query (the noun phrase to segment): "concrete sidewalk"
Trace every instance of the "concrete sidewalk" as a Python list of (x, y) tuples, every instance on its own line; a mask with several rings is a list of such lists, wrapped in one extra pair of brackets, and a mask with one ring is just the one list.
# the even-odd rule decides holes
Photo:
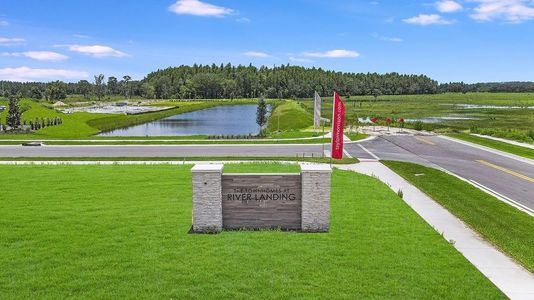
[(489, 279), (507, 296), (511, 299), (534, 299), (534, 275), (491, 245), (452, 214), (429, 197), (380, 162), (370, 160), (363, 163), (351, 165), (334, 166), (340, 169), (349, 170), (376, 177), (386, 184), (394, 191), (402, 190), (404, 201), (428, 223), (448, 241), (481, 272)]

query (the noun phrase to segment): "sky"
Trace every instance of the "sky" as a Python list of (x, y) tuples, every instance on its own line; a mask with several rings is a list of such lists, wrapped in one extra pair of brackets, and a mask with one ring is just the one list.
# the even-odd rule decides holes
[(454, 1), (374, 0), (128, 0), (1, 0), (0, 5), (0, 80), (29, 81), (63, 80), (69, 82), (85, 79), (92, 81), (94, 73), (120, 77), (128, 75), (135, 79), (141, 79), (150, 72), (171, 66), (220, 63), (247, 64), (272, 66), (286, 64), (348, 72), (395, 72), (409, 74), (425, 74), (440, 82), (462, 81), (470, 83), (504, 81), (534, 81), (534, 0), (460, 0)]

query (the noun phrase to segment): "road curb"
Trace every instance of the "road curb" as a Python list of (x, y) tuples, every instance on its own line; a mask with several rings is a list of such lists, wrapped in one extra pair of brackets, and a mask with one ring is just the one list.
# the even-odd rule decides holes
[(437, 135), (437, 137), (465, 145), (482, 150), (495, 154), (505, 157), (517, 160), (534, 166), (534, 160), (526, 158), (516, 155), (484, 146), (469, 142), (450, 137), (447, 136)]

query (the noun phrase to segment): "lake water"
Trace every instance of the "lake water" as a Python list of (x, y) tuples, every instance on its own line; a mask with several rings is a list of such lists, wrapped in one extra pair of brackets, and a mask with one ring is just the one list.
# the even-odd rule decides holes
[(116, 137), (131, 136), (179, 136), (202, 135), (255, 135), (259, 133), (260, 128), (256, 123), (256, 115), (257, 105), (231, 105), (227, 106), (220, 106), (177, 115), (155, 121), (102, 133), (98, 136)]

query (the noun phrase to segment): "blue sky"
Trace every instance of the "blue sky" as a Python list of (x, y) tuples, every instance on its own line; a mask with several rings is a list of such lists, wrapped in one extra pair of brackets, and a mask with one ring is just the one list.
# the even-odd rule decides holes
[(455, 81), (476, 82), (499, 81), (534, 81), (534, 0), (461, 0), (454, 1), (378, 0), (374, 1), (324, 0), (137, 0), (94, 0), (90, 1), (74, 0), (1, 0), (0, 5), (0, 79), (24, 81), (29, 80), (53, 80), (76, 81), (80, 79), (92, 79), (93, 74), (121, 77), (126, 74), (141, 80), (148, 72), (164, 67), (198, 63), (223, 63), (265, 65), (270, 66), (284, 64), (321, 67), (338, 71), (425, 74), (441, 82)]

